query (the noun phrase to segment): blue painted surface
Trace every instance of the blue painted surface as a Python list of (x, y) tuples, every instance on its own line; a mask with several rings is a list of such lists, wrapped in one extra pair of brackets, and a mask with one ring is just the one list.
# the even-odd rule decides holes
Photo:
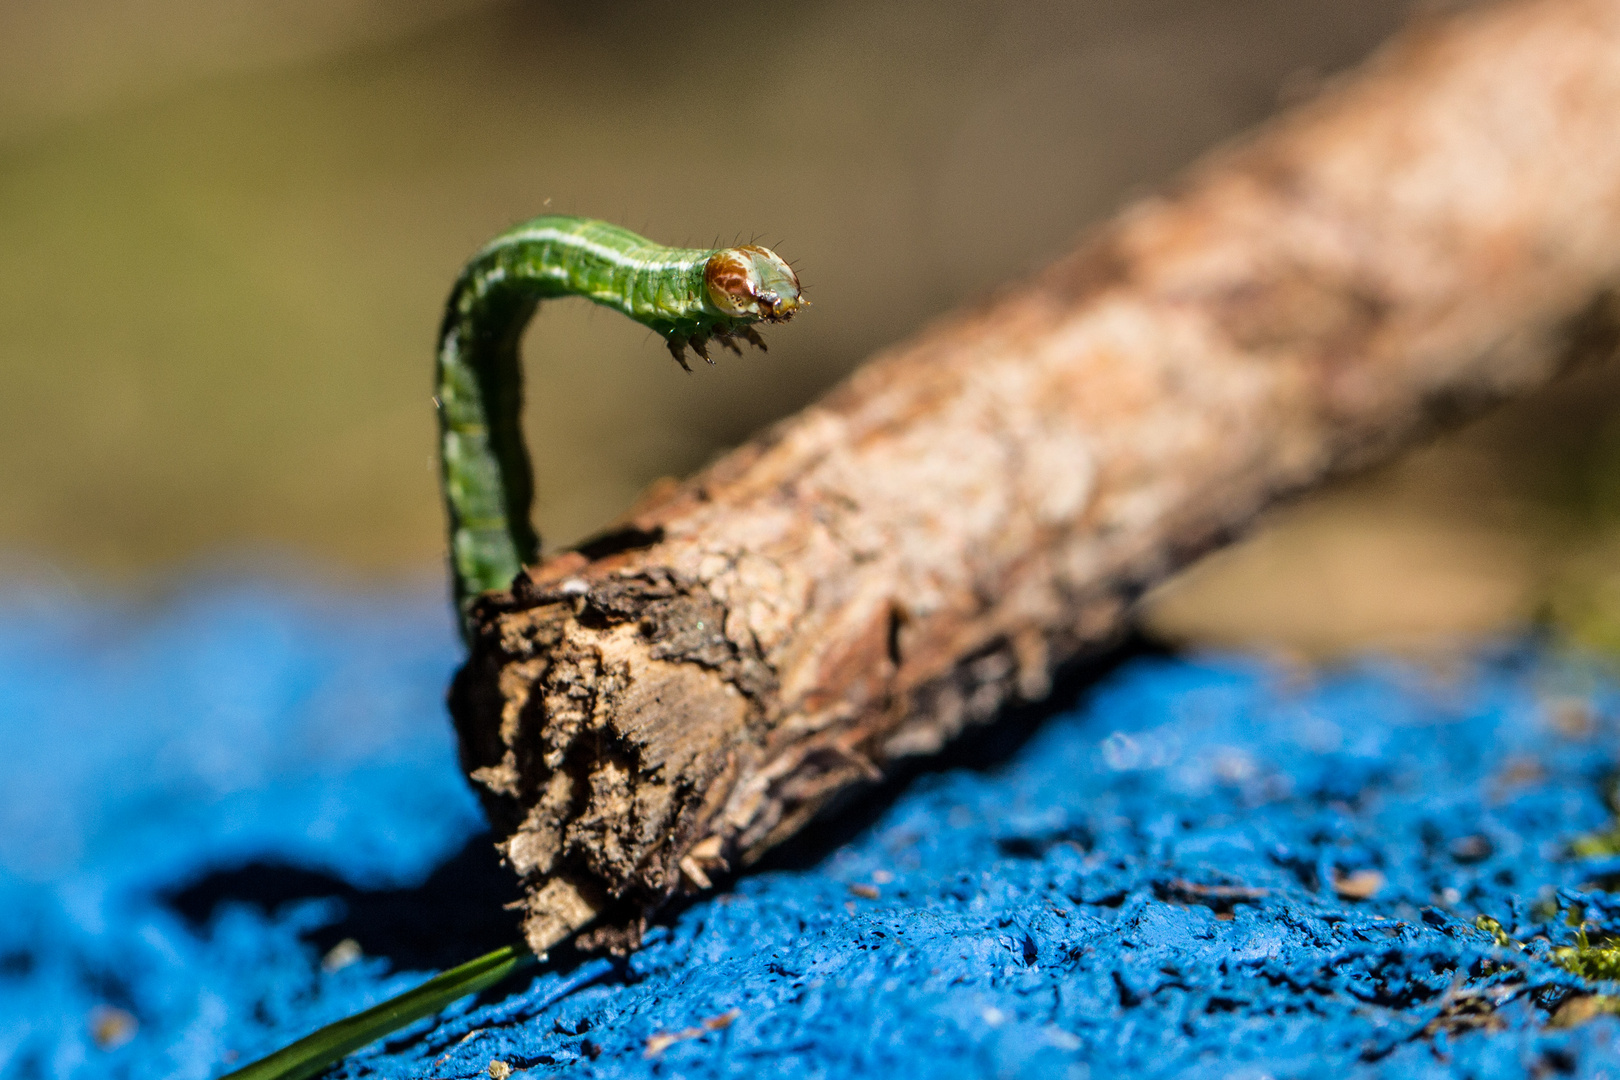
[[(1620, 737), (1620, 696), (1579, 668), (1528, 648), (1485, 658), (1444, 678), (1378, 664), (1306, 679), (1251, 662), (1138, 659), (1113, 672), (991, 765), (924, 773), (890, 799), (844, 819), (844, 843), (811, 844), (674, 915), (626, 965), (588, 959), (526, 977), (350, 1059), (336, 1076), (469, 1077), (499, 1058), (518, 1069), (583, 1076), (1464, 1076), (1617, 1075), (1620, 1021), (1605, 1017), (1568, 1032), (1544, 1028), (1548, 1006), (1579, 982), (1545, 961), (1546, 947), (1570, 940), (1562, 913), (1582, 901), (1597, 928), (1620, 932), (1620, 905), (1595, 887), (1612, 868), (1568, 860), (1564, 844), (1609, 818), (1599, 792)], [(156, 607), (116, 609), (64, 602), (0, 605), (0, 1075), (7, 1077), (211, 1077), (507, 939), (511, 891), (457, 770), (441, 697), (457, 651), (441, 598), (320, 597), (283, 586), (215, 586)], [(1497, 999), (1497, 1031), (1434, 1030), (1446, 1008), (1476, 993)], [(133, 1038), (106, 1050), (91, 1032), (111, 1006), (135, 1018)], [(1504, 951), (1471, 925), (1480, 911), (1499, 918), (1532, 952)], [(1384, 882), (1369, 900), (1341, 897), (1332, 884), (1369, 870)], [(361, 945), (360, 959), (323, 969), (322, 957), (345, 938)], [(701, 1029), (648, 1058), (650, 1036)]]

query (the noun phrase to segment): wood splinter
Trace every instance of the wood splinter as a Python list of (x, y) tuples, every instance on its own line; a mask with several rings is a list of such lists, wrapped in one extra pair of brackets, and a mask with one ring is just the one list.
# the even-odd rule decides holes
[(469, 607), (470, 655), (451, 692), (464, 762), (527, 889), (525, 934), (537, 952), (595, 922), (582, 945), (632, 949), (647, 916), (675, 894), (708, 888), (715, 874), (750, 863), (851, 786), (871, 780), (900, 756), (930, 753), (1010, 700), (1042, 697), (1055, 665), (1117, 639), (1141, 591), (1242, 529), (1264, 507), (1342, 472), (1383, 459), (1439, 425), (1545, 382), (1580, 354), (1613, 347), (1620, 242), (1620, 5), (1608, 0), (1532, 0), (1471, 10), (1409, 31), (1334, 90), (1198, 165), (1171, 194), (1133, 205), (1044, 272), (880, 355), (821, 401), (737, 449), (690, 481), (657, 487), (608, 536), (530, 567)]

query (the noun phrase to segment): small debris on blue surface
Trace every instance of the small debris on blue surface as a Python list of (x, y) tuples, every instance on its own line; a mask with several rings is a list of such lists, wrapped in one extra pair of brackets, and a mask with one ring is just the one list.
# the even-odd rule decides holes
[[(1034, 1077), (1593, 1077), (1620, 1073), (1620, 1017), (1569, 1005), (1620, 986), (1584, 981), (1554, 962), (1555, 948), (1620, 934), (1620, 860), (1571, 856), (1570, 841), (1610, 825), (1604, 791), (1620, 741), (1620, 693), (1582, 664), (1530, 645), (1485, 654), (1444, 674), (1385, 662), (1311, 674), (1244, 659), (1134, 658), (1054, 709), (1022, 743), (975, 765), (922, 772), (714, 895), (673, 912), (628, 961), (568, 956), (350, 1057), (332, 1076), (833, 1077), (880, 1075)], [(439, 597), (324, 596), (285, 587), (216, 585), (153, 608), (51, 602), (0, 606), (0, 1077), (214, 1077), (514, 937), (510, 885), (458, 770), (441, 698), (458, 651)]]

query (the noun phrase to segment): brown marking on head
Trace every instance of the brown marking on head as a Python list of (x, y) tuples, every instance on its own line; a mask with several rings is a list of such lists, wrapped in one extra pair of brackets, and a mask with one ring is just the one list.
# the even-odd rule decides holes
[(705, 282), (712, 302), (725, 313), (734, 317), (745, 315), (754, 304), (753, 286), (750, 280), (751, 263), (736, 248), (717, 251), (708, 261), (705, 268)]

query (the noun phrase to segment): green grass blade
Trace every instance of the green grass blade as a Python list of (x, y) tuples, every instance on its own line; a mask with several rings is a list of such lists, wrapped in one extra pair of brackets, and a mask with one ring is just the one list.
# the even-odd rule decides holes
[(459, 998), (489, 988), (511, 974), (535, 962), (536, 956), (522, 943), (503, 947), (431, 978), (419, 986), (367, 1010), (327, 1026), (277, 1052), (220, 1078), (220, 1080), (304, 1080), (315, 1076), (350, 1053), (452, 1003)]

